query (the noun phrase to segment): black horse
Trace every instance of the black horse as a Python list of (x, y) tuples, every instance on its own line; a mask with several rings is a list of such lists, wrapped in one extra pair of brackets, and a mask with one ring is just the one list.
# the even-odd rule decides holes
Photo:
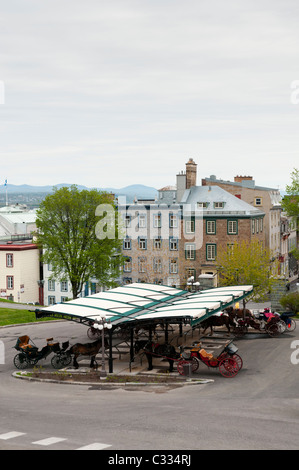
[(168, 360), (169, 364), (169, 372), (173, 371), (174, 360), (178, 358), (180, 354), (178, 354), (173, 346), (167, 343), (161, 344), (155, 343), (150, 340), (139, 340), (135, 342), (134, 349), (136, 355), (140, 350), (144, 350), (148, 363), (148, 370), (153, 370), (152, 360), (153, 356), (156, 357), (164, 357)]

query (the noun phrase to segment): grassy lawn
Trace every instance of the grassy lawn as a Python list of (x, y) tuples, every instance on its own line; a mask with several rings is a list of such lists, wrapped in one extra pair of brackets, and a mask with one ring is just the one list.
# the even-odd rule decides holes
[(26, 323), (49, 320), (53, 320), (53, 318), (44, 318), (37, 320), (36, 320), (34, 310), (33, 312), (26, 310), (15, 309), (5, 308), (0, 308), (0, 326), (1, 326)]

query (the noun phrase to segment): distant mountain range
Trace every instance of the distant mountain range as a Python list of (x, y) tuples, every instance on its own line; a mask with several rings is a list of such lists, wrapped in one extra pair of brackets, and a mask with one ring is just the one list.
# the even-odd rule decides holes
[[(95, 188), (100, 190), (113, 193), (117, 196), (126, 196), (129, 200), (133, 200), (135, 196), (138, 198), (154, 198), (157, 194), (157, 189), (144, 185), (136, 184), (134, 185), (130, 185), (119, 189), (115, 188)], [(55, 188), (68, 187), (73, 186), (68, 183), (62, 183), (57, 185), (49, 186), (35, 186), (23, 184), (24, 185), (19, 185), (7, 184), (7, 192), (11, 194), (38, 193), (50, 193), (53, 191), (53, 187)], [(81, 185), (75, 185), (80, 189), (92, 189)], [(1, 192), (5, 192), (5, 187), (1, 187)]]

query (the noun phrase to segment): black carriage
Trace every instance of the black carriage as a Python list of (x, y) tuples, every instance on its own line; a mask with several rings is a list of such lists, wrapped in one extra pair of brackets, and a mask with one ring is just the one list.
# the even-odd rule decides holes
[(71, 363), (71, 357), (66, 351), (69, 345), (68, 342), (62, 344), (62, 349), (58, 343), (53, 342), (53, 338), (47, 338), (47, 343), (43, 348), (39, 350), (39, 349), (30, 338), (29, 336), (25, 335), (20, 337), (19, 337), (14, 347), (18, 352), (13, 361), (16, 368), (21, 369), (25, 369), (31, 366), (34, 366), (40, 361), (47, 358), (51, 353), (54, 353), (51, 363), (54, 368), (60, 368), (65, 367)]

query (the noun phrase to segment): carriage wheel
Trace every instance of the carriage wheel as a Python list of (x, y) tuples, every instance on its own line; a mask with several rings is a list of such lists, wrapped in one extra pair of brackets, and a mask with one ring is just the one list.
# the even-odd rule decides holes
[(92, 327), (90, 327), (89, 329), (88, 327), (87, 334), (88, 338), (92, 340), (97, 339), (100, 335), (100, 330), (98, 330)]
[(282, 321), (280, 321), (277, 323), (280, 335), (281, 334), (282, 334), (286, 331), (287, 327), (286, 323), (285, 322), (281, 320)]
[(266, 327), (266, 332), (270, 335), (268, 336), (274, 337), (278, 336), (280, 334), (280, 330), (278, 324), (274, 324), (270, 325), (267, 329)]
[(63, 367), (69, 366), (71, 364), (72, 360), (72, 356), (68, 354), (63, 354), (61, 355), (60, 356), (60, 361)]
[(286, 325), (286, 331), (290, 332), (295, 330), (296, 326), (296, 321), (293, 319), (289, 318), (288, 323)]
[(55, 355), (51, 360), (51, 364), (54, 369), (60, 369), (62, 366), (62, 362), (61, 364), (60, 357), (57, 355)]
[(52, 359), (51, 360), (51, 365), (56, 369), (60, 369), (69, 365), (71, 364), (72, 358), (70, 355), (66, 355), (54, 355)]
[(199, 360), (195, 357), (193, 356), (191, 360), (192, 361), (191, 365), (191, 369), (193, 373), (194, 372), (198, 370), (199, 366)]
[(219, 364), (219, 370), (222, 376), (229, 378), (236, 376), (239, 371), (239, 366), (236, 360), (231, 357), (227, 357), (229, 358), (224, 358)]
[(229, 357), (235, 360), (237, 363), (239, 367), (239, 370), (241, 370), (243, 366), (243, 361), (241, 357), (237, 354), (233, 354), (231, 355), (227, 354), (226, 353), (225, 358), (229, 358)]
[(25, 369), (27, 368), (29, 364), (27, 358), (27, 357), (22, 354), (17, 354), (14, 358), (14, 364), (17, 369)]

